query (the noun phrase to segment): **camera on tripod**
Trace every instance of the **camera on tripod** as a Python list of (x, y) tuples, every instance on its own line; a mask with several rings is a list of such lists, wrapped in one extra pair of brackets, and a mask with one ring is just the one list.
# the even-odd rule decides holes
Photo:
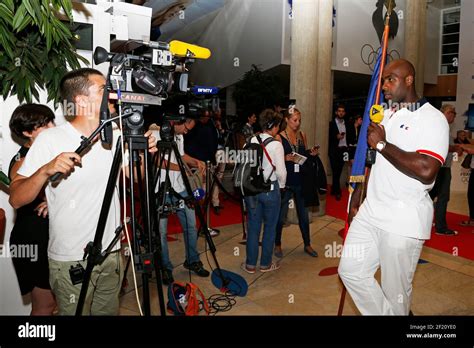
[[(169, 45), (165, 43), (156, 43), (155, 47), (161, 47), (158, 49), (152, 48), (151, 52), (147, 52), (141, 55), (133, 55), (121, 53), (110, 53), (101, 47), (97, 47), (94, 53), (94, 63), (99, 64), (109, 61), (112, 68), (110, 74), (111, 89), (114, 91), (121, 91), (123, 101), (129, 103), (161, 105), (161, 98), (167, 98), (168, 94), (174, 91), (179, 92), (187, 92), (188, 75), (185, 69), (186, 60), (179, 57), (174, 57), (169, 49)], [(144, 93), (150, 96), (148, 99), (143, 95)], [(176, 80), (179, 83), (174, 88)]]
[[(175, 40), (169, 43), (161, 42), (128, 41), (135, 45), (139, 54), (111, 53), (101, 47), (97, 47), (93, 54), (95, 65), (110, 61), (110, 66), (107, 81), (107, 88), (102, 101), (100, 117), (102, 123), (110, 118), (106, 103), (110, 100), (119, 100), (123, 106), (123, 114), (127, 115), (125, 121), (124, 134), (129, 135), (143, 135), (144, 130), (143, 107), (149, 105), (162, 105), (162, 101), (177, 93), (186, 93), (188, 89), (188, 80), (187, 65), (192, 64), (195, 59), (206, 59), (210, 57), (210, 51), (206, 48)], [(102, 142), (110, 144), (112, 135), (111, 126), (106, 126), (101, 133)]]

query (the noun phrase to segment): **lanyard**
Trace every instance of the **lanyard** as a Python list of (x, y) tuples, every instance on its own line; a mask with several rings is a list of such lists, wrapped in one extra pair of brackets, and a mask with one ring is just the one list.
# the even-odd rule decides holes
[(298, 153), (298, 147), (300, 143), (300, 139), (298, 139), (298, 134), (296, 134), (296, 140), (297, 144), (295, 145), (292, 143), (290, 138), (286, 130), (284, 131), (288, 141), (293, 151), (293, 152)]

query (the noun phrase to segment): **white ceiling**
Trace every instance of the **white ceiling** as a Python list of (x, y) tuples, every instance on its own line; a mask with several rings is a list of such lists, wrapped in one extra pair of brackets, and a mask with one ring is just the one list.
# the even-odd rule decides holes
[[(135, 3), (141, 2), (143, 6), (152, 7), (152, 27), (159, 27), (162, 35), (159, 40), (165, 40), (169, 38), (175, 33), (192, 24), (195, 32), (202, 32), (217, 13), (224, 5), (227, 0), (148, 0), (146, 1), (140, 0)], [(203, 20), (205, 18), (208, 20)]]

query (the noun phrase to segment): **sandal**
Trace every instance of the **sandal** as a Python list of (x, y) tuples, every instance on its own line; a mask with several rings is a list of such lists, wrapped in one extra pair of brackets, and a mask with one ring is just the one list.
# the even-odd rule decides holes
[(462, 221), (458, 224), (461, 226), (468, 227), (466, 226), (473, 227), (474, 227), (474, 220), (464, 220), (466, 221)]
[(279, 269), (280, 268), (280, 264), (273, 262), (270, 265), (270, 266), (262, 268), (263, 267), (260, 267), (260, 271), (263, 273), (274, 271)]
[(241, 265), (241, 269), (250, 274), (254, 274), (256, 272), (256, 268), (252, 268), (248, 267), (249, 266), (245, 263), (242, 263)]

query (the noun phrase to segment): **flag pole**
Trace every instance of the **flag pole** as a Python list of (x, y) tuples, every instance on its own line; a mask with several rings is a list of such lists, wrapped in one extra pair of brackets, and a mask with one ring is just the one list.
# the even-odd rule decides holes
[[(380, 102), (380, 97), (382, 86), (382, 81), (383, 71), (385, 66), (388, 46), (388, 41), (390, 26), (390, 18), (392, 14), (394, 6), (394, 0), (388, 0), (387, 12), (385, 20), (385, 24), (383, 37), (381, 49), (381, 62), (379, 72), (376, 92), (375, 97), (375, 105), (378, 105)], [(362, 183), (355, 183), (362, 185), (362, 190), (359, 196), (359, 207), (365, 197), (365, 193), (368, 181), (370, 174), (370, 169), (367, 165), (365, 168), (364, 179)], [(345, 300), (347, 290), (343, 283), (338, 312), (337, 316), (342, 316)], [(345, 230), (343, 237), (343, 245), (350, 225), (348, 220), (349, 216), (349, 212), (346, 219)], [(350, 210), (352, 199), (352, 195), (350, 195), (349, 210)]]

